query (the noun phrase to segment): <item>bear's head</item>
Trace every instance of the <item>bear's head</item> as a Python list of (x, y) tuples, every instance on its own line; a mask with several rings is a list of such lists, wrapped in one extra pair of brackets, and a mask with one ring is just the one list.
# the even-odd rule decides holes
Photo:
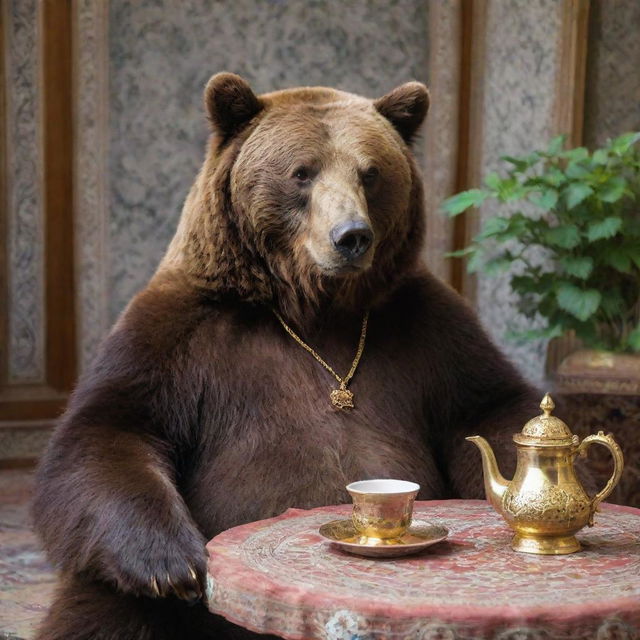
[(424, 223), (422, 186), (408, 146), (426, 115), (429, 102), (427, 88), (418, 82), (405, 83), (376, 101), (328, 88), (298, 88), (256, 96), (244, 79), (229, 72), (213, 76), (205, 89), (205, 106), (213, 131), (205, 163), (185, 203), (180, 225), (161, 268), (178, 268), (216, 294), (277, 305), (292, 320), (326, 303), (360, 308), (392, 289), (393, 283), (415, 265), (421, 245)]

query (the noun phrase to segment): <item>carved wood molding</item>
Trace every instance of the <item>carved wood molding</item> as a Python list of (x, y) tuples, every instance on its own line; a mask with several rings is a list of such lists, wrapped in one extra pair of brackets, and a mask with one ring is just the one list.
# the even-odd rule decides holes
[(443, 0), (430, 5), (429, 24), (429, 87), (432, 101), (426, 125), (425, 174), (424, 178), (427, 221), (425, 248), (425, 260), (432, 273), (448, 283), (451, 278), (451, 263), (444, 254), (453, 249), (453, 235), (454, 223), (439, 211), (440, 202), (455, 192), (457, 182), (461, 78), (462, 4), (460, 0)]
[[(484, 86), (485, 80), (487, 0), (462, 0), (461, 55), (461, 78), (458, 165), (456, 192), (477, 186), (482, 178)], [(462, 214), (454, 220), (454, 250), (463, 249), (477, 233), (479, 221), (478, 211), (472, 210)], [(464, 260), (452, 260), (451, 265), (451, 283), (457, 290), (474, 304), (476, 296), (476, 279), (466, 273)]]
[[(559, 57), (556, 81), (556, 99), (554, 111), (554, 129), (556, 134), (566, 134), (569, 147), (582, 145), (585, 98), (585, 79), (588, 44), (589, 20), (589, 0), (564, 0), (561, 9), (561, 26), (559, 36)], [(580, 347), (581, 343), (571, 334), (549, 341), (545, 366), (547, 375), (553, 374), (565, 357)]]
[(445, 253), (462, 248), (475, 233), (477, 216), (475, 212), (465, 213), (450, 221), (439, 209), (441, 202), (453, 193), (476, 186), (481, 176), (482, 144), (482, 108), (485, 56), (485, 19), (487, 8), (486, 0), (444, 0), (430, 5), (429, 36), (430, 83), (432, 102), (426, 128), (426, 162), (425, 185), (427, 208), (427, 231), (425, 249), (425, 259), (431, 271), (472, 301), (475, 294), (474, 278), (467, 277), (463, 261), (446, 259)]
[(107, 272), (108, 224), (108, 136), (109, 132), (108, 109), (108, 3), (103, 0), (73, 0), (73, 33), (74, 53), (73, 58), (75, 147), (74, 145), (75, 209), (74, 220), (77, 282), (76, 313), (79, 325), (77, 345), (80, 371), (86, 368), (95, 355), (99, 343), (108, 330), (108, 299), (109, 285)]
[(8, 421), (54, 419), (62, 410), (75, 377), (75, 333), (72, 212), (71, 37), (71, 2), (54, 0), (6, 0), (2, 5), (2, 54), (4, 103), (2, 161), (8, 172), (0, 225), (6, 231), (0, 257), (2, 295), (8, 302), (0, 312), (3, 350), (0, 359), (0, 427)]
[(588, 42), (589, 16), (589, 0), (563, 0), (561, 7), (561, 26), (559, 36), (559, 57), (555, 91), (554, 128), (557, 133), (566, 134), (568, 146), (578, 146), (582, 143), (584, 114), (585, 78)]

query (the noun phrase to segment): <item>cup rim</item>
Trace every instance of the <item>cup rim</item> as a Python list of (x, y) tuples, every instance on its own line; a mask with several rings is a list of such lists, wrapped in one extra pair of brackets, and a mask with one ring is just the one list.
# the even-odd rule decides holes
[(394, 479), (370, 479), (366, 480), (362, 480), (350, 483), (345, 487), (350, 494), (362, 495), (367, 494), (397, 495), (416, 493), (420, 490), (420, 485), (414, 482)]

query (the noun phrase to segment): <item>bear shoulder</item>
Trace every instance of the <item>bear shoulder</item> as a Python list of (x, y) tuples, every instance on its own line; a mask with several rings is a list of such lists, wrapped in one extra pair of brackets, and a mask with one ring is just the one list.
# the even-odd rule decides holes
[(385, 307), (392, 309), (398, 315), (418, 324), (414, 329), (424, 334), (436, 334), (443, 340), (452, 339), (477, 338), (480, 333), (484, 338), (484, 333), (476, 314), (466, 299), (450, 286), (425, 269), (406, 275), (401, 284), (397, 288)]
[(387, 307), (398, 323), (404, 324), (398, 332), (412, 341), (419, 366), (424, 367), (432, 380), (429, 396), (439, 399), (433, 404), (447, 408), (446, 412), (469, 413), (477, 417), (499, 405), (507, 406), (524, 398), (531, 411), (536, 411), (538, 393), (523, 377), (514, 365), (493, 342), (469, 303), (456, 291), (425, 270), (407, 277), (397, 291)]
[(196, 414), (200, 385), (197, 363), (193, 362), (194, 338), (203, 326), (219, 313), (216, 306), (205, 294), (178, 275), (169, 273), (154, 277), (148, 286), (133, 298), (101, 345), (94, 361), (81, 376), (69, 404), (63, 423), (92, 423), (98, 420), (124, 425), (129, 422), (137, 425), (192, 422)]
[(185, 344), (204, 321), (216, 313), (215, 307), (204, 292), (195, 286), (179, 273), (165, 272), (154, 277), (145, 289), (139, 292), (127, 306), (115, 324), (107, 340), (118, 335), (131, 346), (138, 345), (140, 349), (158, 356), (171, 353)]

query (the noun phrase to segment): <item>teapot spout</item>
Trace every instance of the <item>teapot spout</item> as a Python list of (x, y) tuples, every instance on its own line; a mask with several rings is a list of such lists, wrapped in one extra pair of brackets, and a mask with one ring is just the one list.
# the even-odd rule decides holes
[(480, 436), (470, 436), (465, 439), (473, 443), (481, 450), (485, 490), (487, 499), (496, 510), (500, 513), (502, 512), (502, 499), (504, 494), (510, 483), (502, 476), (499, 470), (495, 456), (493, 451), (487, 440)]

